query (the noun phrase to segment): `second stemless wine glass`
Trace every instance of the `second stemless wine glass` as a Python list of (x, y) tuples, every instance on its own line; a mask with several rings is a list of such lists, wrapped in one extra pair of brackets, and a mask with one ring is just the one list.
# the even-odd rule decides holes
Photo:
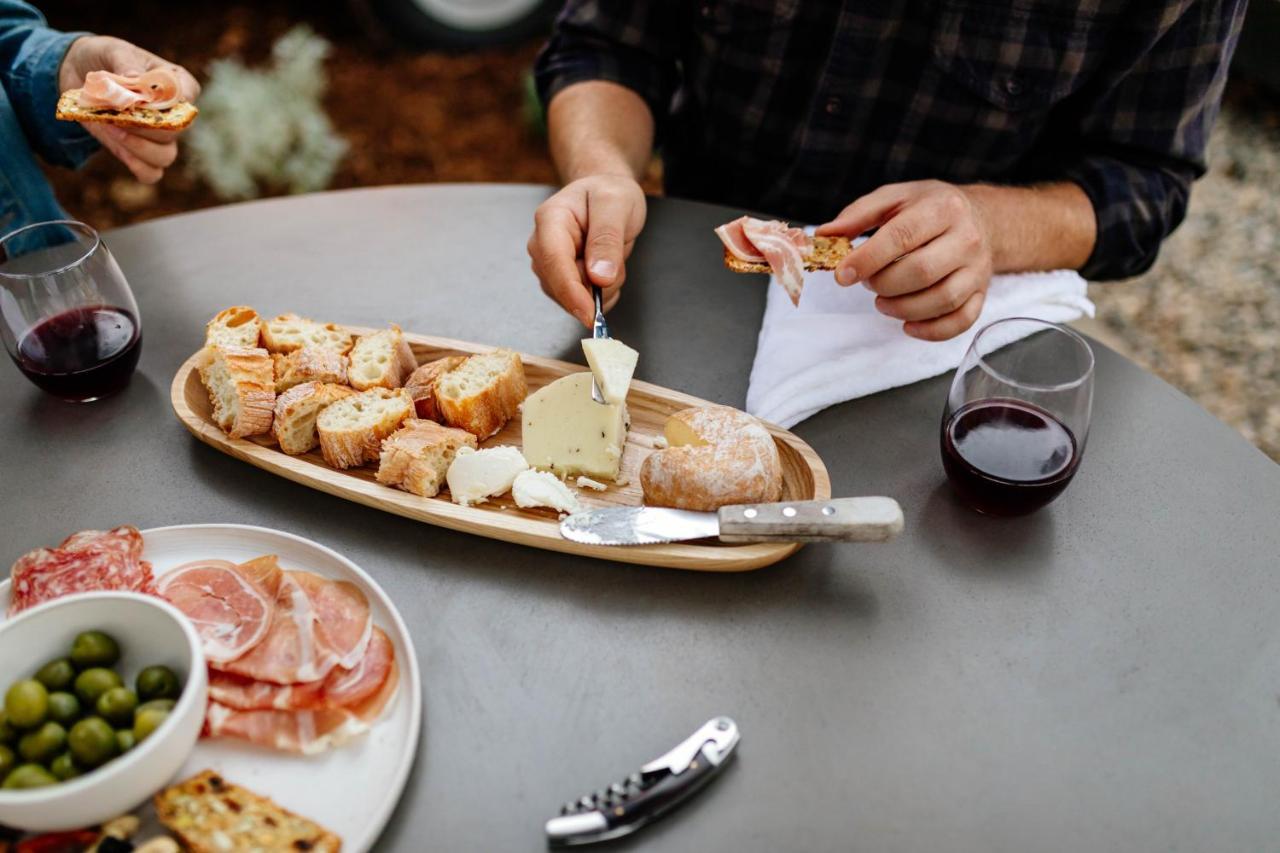
[(942, 459), (948, 478), (962, 499), (976, 510), (992, 515), (1013, 516), (1032, 512), (1056, 499), (1072, 480), (1084, 452), (1091, 418), (1094, 356), (1086, 341), (1073, 330), (1057, 324), (1029, 318), (1010, 318), (991, 323), (978, 332), (953, 379), (943, 416), (941, 441)]
[(0, 336), (18, 369), (42, 390), (68, 401), (87, 402), (119, 391), (127, 384), (137, 366), (141, 348), (141, 322), (134, 297), (114, 258), (95, 230), (80, 222), (66, 220), (37, 223), (0, 237)]

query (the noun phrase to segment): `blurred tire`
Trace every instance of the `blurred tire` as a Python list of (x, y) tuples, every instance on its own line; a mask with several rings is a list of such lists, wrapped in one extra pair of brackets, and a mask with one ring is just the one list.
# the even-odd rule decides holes
[(416, 46), (462, 49), (492, 46), (511, 43), (547, 33), (551, 21), (561, 5), (560, 0), (374, 0), (372, 7), (398, 38)]

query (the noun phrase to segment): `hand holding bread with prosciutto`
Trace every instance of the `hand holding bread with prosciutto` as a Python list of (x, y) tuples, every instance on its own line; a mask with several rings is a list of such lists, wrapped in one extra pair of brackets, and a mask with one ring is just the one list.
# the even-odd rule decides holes
[(788, 226), (786, 222), (762, 220), (744, 216), (714, 229), (724, 246), (724, 265), (731, 270), (742, 273), (772, 273), (784, 288), (794, 305), (798, 305), (803, 286), (803, 273), (807, 270), (833, 270), (852, 247), (848, 237), (816, 237), (806, 234), (803, 229)]
[(138, 180), (148, 184), (158, 181), (177, 156), (177, 133), (189, 126), (199, 112), (193, 103), (201, 90), (193, 76), (182, 67), (123, 40), (106, 36), (88, 36), (75, 40), (68, 49), (58, 72), (59, 97), (55, 114), (57, 119), (78, 122), (108, 150), (128, 167)]

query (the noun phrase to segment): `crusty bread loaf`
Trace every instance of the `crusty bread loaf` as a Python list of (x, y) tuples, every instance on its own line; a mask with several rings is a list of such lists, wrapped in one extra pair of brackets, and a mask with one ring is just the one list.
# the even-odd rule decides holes
[(61, 94), (56, 106), (55, 117), (63, 121), (108, 123), (118, 126), (144, 128), (159, 130), (177, 131), (187, 128), (195, 119), (199, 111), (191, 102), (183, 101), (163, 110), (158, 110), (145, 107), (136, 107), (124, 110), (117, 110), (109, 108), (84, 108), (78, 103), (82, 89), (70, 89)]
[[(842, 236), (829, 237), (814, 236), (814, 249), (804, 257), (805, 270), (834, 270), (838, 264), (849, 252), (852, 246), (850, 238)], [(766, 262), (757, 263), (744, 261), (734, 257), (726, 246), (724, 250), (724, 264), (730, 270), (742, 273), (771, 273), (771, 266)]]
[(435, 390), (436, 385), (440, 378), (466, 361), (467, 356), (448, 356), (420, 365), (406, 380), (404, 386), (413, 398), (418, 418), (437, 421), (443, 420), (436, 402)]
[(343, 385), (347, 384), (348, 374), (348, 358), (332, 350), (311, 345), (307, 345), (286, 354), (277, 353), (273, 354), (275, 385), (277, 395), (297, 385), (308, 382), (319, 382)]
[(417, 367), (416, 360), (409, 345), (398, 326), (392, 324), (390, 328), (358, 338), (350, 354), (349, 380), (351, 385), (358, 390), (380, 387), (393, 389), (402, 387), (407, 376)]
[(678, 411), (669, 417), (663, 430), (669, 446), (650, 454), (641, 466), (641, 480), (645, 504), (703, 511), (711, 511), (730, 504), (771, 502), (782, 499), (782, 462), (773, 437), (757, 419), (738, 410), (724, 406), (705, 406)]
[(393, 433), (413, 411), (413, 399), (402, 389), (372, 388), (342, 399), (328, 406), (319, 414), (316, 424), (321, 451), (327, 463), (336, 468), (343, 469), (377, 460), (380, 454), (382, 440)]
[(299, 455), (309, 451), (318, 445), (319, 441), (316, 426), (317, 417), (324, 408), (357, 392), (343, 385), (315, 382), (308, 382), (291, 387), (276, 399), (273, 427), (273, 433), (282, 451), (291, 455)]
[(272, 353), (288, 353), (307, 345), (317, 346), (332, 350), (341, 354), (347, 354), (352, 345), (352, 335), (331, 323), (323, 324), (291, 314), (283, 314), (263, 324), (262, 333), (262, 344)]
[(477, 448), (477, 439), (472, 434), (463, 430), (445, 427), (429, 420), (408, 419), (395, 433), (383, 441), (377, 480), (385, 484), (399, 487), (423, 497), (432, 497), (439, 493), (449, 467), (461, 447)]
[(275, 399), (274, 380), (271, 358), (265, 349), (225, 346), (212, 346), (202, 350), (198, 372), (213, 404), (213, 420), (234, 439), (265, 433), (271, 429)]
[(473, 355), (438, 380), (435, 387), (436, 405), (446, 424), (464, 429), (483, 440), (494, 434), (517, 413), (519, 405), (527, 395), (527, 385), (522, 363), (518, 353), (504, 348), (490, 353)]
[(338, 836), (308, 819), (286, 810), (271, 800), (228, 782), (219, 774), (210, 769), (156, 793), (153, 801), (157, 819), (181, 841), (183, 849), (192, 853), (258, 853), (262, 851), (308, 851), (312, 853), (339, 853), (342, 841)]
[(206, 324), (206, 346), (222, 345), (254, 348), (258, 347), (261, 328), (261, 321), (256, 311), (249, 306), (235, 306), (222, 311)]

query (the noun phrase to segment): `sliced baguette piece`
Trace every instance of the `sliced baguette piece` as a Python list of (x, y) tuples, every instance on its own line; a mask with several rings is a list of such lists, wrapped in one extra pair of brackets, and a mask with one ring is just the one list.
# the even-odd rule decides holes
[(153, 799), (157, 819), (181, 841), (183, 849), (192, 853), (245, 853), (261, 851), (308, 851), (312, 853), (339, 853), (342, 841), (337, 835), (308, 819), (286, 810), (271, 800), (228, 782), (212, 769), (204, 771), (157, 793)]
[(319, 442), (316, 426), (317, 417), (324, 408), (357, 392), (343, 385), (317, 382), (308, 382), (291, 387), (277, 398), (275, 406), (273, 433), (282, 451), (291, 455), (301, 455), (315, 448)]
[(263, 347), (274, 353), (288, 353), (307, 345), (317, 346), (335, 351), (341, 354), (347, 354), (351, 348), (353, 336), (331, 323), (323, 324), (291, 314), (283, 314), (263, 324), (262, 333)]
[(213, 420), (234, 439), (270, 432), (275, 401), (273, 368), (270, 356), (265, 349), (227, 346), (214, 346), (203, 349), (198, 371), (213, 406)]
[(413, 397), (418, 418), (436, 421), (443, 420), (436, 402), (435, 388), (440, 378), (466, 361), (467, 356), (448, 356), (420, 365), (406, 380), (404, 386)]
[(390, 328), (359, 337), (351, 351), (348, 374), (351, 386), (359, 390), (380, 387), (393, 389), (402, 387), (405, 380), (417, 366), (416, 359), (399, 326), (392, 324)]
[(433, 497), (438, 494), (451, 464), (461, 447), (477, 448), (477, 438), (464, 430), (442, 426), (432, 421), (411, 418), (383, 442), (376, 479), (385, 484), (395, 486), (424, 497)]
[[(814, 249), (803, 258), (806, 271), (825, 270), (834, 270), (840, 261), (850, 252), (852, 245), (850, 238), (843, 236), (814, 236)], [(724, 265), (732, 271), (742, 273), (772, 273), (771, 266), (766, 262), (750, 262), (739, 260), (725, 247), (724, 252)]]
[(97, 107), (89, 108), (81, 106), (79, 102), (82, 89), (68, 89), (60, 95), (55, 112), (55, 118), (63, 121), (107, 123), (118, 126), (173, 131), (183, 130), (194, 121), (199, 112), (193, 103), (182, 101), (162, 111), (145, 107), (136, 107), (124, 110)]
[(373, 388), (344, 398), (324, 408), (317, 418), (316, 425), (321, 451), (327, 463), (342, 470), (379, 459), (382, 440), (392, 434), (413, 412), (413, 399), (402, 389)]
[(463, 363), (440, 378), (435, 387), (435, 402), (446, 424), (464, 429), (483, 440), (493, 435), (512, 418), (527, 395), (527, 385), (523, 367), (518, 353), (507, 349), (499, 349), (489, 353), (470, 356)]
[(343, 385), (347, 384), (348, 374), (348, 358), (334, 351), (308, 344), (287, 354), (274, 353), (273, 357), (276, 393), (279, 394), (295, 386), (308, 382), (319, 382)]
[(253, 308), (246, 306), (237, 306), (225, 309), (218, 314), (206, 325), (206, 346), (220, 345), (253, 348), (258, 348), (262, 323), (260, 317)]

